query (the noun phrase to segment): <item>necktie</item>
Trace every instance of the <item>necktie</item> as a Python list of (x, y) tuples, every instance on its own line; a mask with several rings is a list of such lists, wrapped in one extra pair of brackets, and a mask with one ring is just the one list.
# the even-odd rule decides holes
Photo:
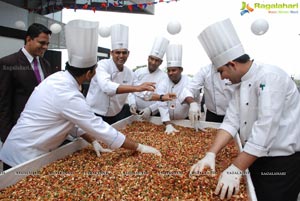
[(34, 67), (34, 72), (38, 82), (39, 84), (41, 81), (41, 79), (38, 66), (38, 62), (36, 58), (33, 59)]

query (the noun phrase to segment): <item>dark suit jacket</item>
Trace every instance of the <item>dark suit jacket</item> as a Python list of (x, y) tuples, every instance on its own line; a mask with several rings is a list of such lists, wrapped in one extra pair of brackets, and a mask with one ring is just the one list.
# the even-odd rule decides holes
[[(2, 142), (4, 142), (13, 126), (15, 125), (20, 115), (24, 108), (26, 103), (34, 89), (38, 84), (37, 80), (33, 71), (31, 65), (22, 51), (20, 51), (2, 58), (0, 60), (0, 135)], [(55, 72), (55, 69), (50, 67), (50, 65), (48, 61), (42, 58), (39, 59), (45, 78), (51, 74)]]

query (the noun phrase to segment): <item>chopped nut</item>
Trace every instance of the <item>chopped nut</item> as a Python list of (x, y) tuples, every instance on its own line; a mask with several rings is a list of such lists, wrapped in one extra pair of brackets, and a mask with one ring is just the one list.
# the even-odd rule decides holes
[[(121, 130), (122, 133), (139, 142), (155, 147), (161, 151), (162, 155), (161, 159), (151, 154), (142, 154), (124, 149), (120, 149), (110, 153), (102, 153), (100, 158), (96, 157), (93, 148), (90, 146), (72, 154), (64, 158), (46, 166), (40, 170), (38, 174), (28, 176), (17, 183), (0, 191), (0, 199), (13, 200), (19, 199), (34, 200), (138, 200), (220, 200), (218, 196), (213, 193), (217, 183), (217, 177), (211, 177), (208, 169), (206, 174), (197, 175), (193, 178), (189, 178), (189, 171), (192, 165), (198, 161), (203, 156), (210, 146), (216, 133), (216, 129), (208, 128), (206, 132), (196, 132), (190, 128), (175, 126), (180, 132), (173, 136), (164, 134), (164, 126), (160, 125), (156, 125), (148, 122), (134, 122)], [(216, 158), (216, 173), (218, 177), (222, 171), (227, 168), (238, 153), (234, 140), (230, 145), (226, 146)], [(232, 197), (232, 200), (248, 200), (246, 189), (245, 180), (242, 179), (239, 194)]]

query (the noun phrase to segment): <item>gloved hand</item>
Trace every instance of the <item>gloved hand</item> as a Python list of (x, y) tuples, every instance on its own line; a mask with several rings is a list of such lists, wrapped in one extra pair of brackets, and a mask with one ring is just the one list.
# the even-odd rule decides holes
[(149, 119), (151, 115), (151, 109), (148, 107), (145, 108), (139, 112), (139, 115), (141, 115), (141, 119), (144, 120), (149, 120)]
[(195, 128), (195, 125), (196, 121), (199, 121), (201, 117), (201, 112), (199, 106), (196, 102), (192, 102), (191, 104), (190, 102), (189, 115), (188, 113), (189, 119), (190, 120), (193, 127)]
[(137, 152), (138, 151), (142, 153), (148, 153), (158, 155), (156, 156), (161, 156), (161, 155), (160, 151), (153, 147), (146, 145), (141, 144), (139, 143), (137, 148)]
[(175, 134), (176, 132), (180, 132), (178, 130), (174, 128), (171, 124), (167, 124), (169, 125), (166, 125), (165, 133), (168, 134)]
[[(220, 193), (220, 198), (222, 199), (226, 198), (225, 197), (227, 191), (227, 196), (228, 200), (233, 194), (237, 194), (239, 191), (240, 180), (243, 174), (243, 171), (236, 167), (236, 166), (232, 164), (225, 170), (224, 170), (219, 178), (219, 180), (216, 188), (214, 193), (217, 195)], [(221, 194), (220, 192), (221, 189)]]
[(212, 175), (215, 175), (215, 157), (216, 157), (215, 153), (211, 152), (207, 152), (204, 158), (203, 158), (193, 165), (190, 170), (190, 175), (198, 174), (202, 172), (205, 167), (209, 167), (212, 171)]
[(197, 133), (199, 130), (203, 132), (204, 132), (208, 131), (202, 126), (200, 121), (196, 121), (194, 124), (194, 127)]
[(112, 152), (112, 150), (108, 149), (104, 149), (99, 143), (97, 140), (94, 140), (92, 143), (92, 145), (94, 149), (94, 150), (96, 153), (97, 157), (100, 157), (100, 152)]
[(137, 115), (137, 106), (135, 104), (131, 104), (133, 105), (130, 105), (130, 110), (131, 114), (136, 115)]

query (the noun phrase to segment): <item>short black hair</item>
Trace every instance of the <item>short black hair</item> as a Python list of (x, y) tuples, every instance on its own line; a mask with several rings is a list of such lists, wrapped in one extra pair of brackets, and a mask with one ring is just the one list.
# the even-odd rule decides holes
[(43, 33), (51, 35), (52, 33), (52, 31), (50, 30), (45, 26), (41, 24), (37, 23), (33, 23), (33, 24), (29, 26), (25, 36), (25, 45), (26, 43), (26, 39), (28, 35), (31, 39), (33, 39), (39, 36), (40, 33)]
[(250, 56), (247, 54), (245, 54), (241, 56), (233, 60), (233, 61), (241, 63), (245, 63), (249, 61), (250, 60)]
[(86, 68), (80, 68), (72, 66), (67, 62), (66, 63), (65, 69), (71, 73), (72, 75), (76, 77), (80, 77), (80, 76), (85, 74), (86, 73), (91, 70), (94, 70), (97, 65), (97, 64), (94, 65), (90, 67)]

